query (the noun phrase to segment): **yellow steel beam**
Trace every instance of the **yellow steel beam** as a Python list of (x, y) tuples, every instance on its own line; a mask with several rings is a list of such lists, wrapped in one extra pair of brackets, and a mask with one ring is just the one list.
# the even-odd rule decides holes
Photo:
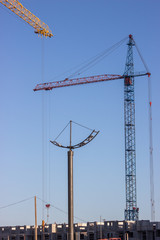
[(38, 18), (28, 10), (24, 7), (23, 6), (18, 0), (0, 0), (0, 4), (1, 3), (17, 15), (25, 21), (35, 29), (35, 33), (37, 33), (47, 37), (52, 37), (53, 35), (51, 31), (48, 26), (44, 23)]

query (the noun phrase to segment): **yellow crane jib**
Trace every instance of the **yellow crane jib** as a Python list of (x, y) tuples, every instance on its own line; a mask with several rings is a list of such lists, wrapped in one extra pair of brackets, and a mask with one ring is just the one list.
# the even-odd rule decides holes
[(53, 35), (47, 24), (46, 24), (43, 22), (28, 10), (17, 0), (0, 0), (0, 4), (1, 3), (17, 15), (25, 21), (35, 29), (35, 33), (48, 37), (52, 37)]

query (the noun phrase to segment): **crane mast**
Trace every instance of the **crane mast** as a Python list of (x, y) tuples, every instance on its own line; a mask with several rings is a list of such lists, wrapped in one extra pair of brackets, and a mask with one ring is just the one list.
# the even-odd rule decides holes
[(37, 33), (44, 36), (48, 37), (52, 37), (53, 35), (47, 24), (46, 24), (43, 22), (28, 10), (17, 0), (0, 0), (0, 3), (7, 7), (7, 8), (13, 12), (21, 18), (35, 29), (35, 33)]
[(137, 207), (136, 185), (136, 154), (135, 127), (135, 108), (134, 87), (134, 71), (133, 54), (133, 50), (134, 42), (132, 36), (133, 35), (129, 35), (129, 38), (127, 55), (125, 67), (124, 78), (124, 116), (125, 138), (125, 173), (126, 195), (126, 199), (125, 220), (131, 221), (130, 220), (134, 221), (138, 220), (138, 214), (139, 210)]

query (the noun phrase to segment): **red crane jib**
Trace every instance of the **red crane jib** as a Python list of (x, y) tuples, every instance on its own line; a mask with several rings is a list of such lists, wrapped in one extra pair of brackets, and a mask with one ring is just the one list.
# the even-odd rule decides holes
[(64, 80), (60, 81), (52, 82), (37, 84), (37, 86), (33, 89), (34, 91), (45, 90), (52, 90), (54, 88), (64, 87), (78, 85), (91, 83), (107, 81), (111, 80), (115, 80), (124, 78), (124, 76), (112, 74), (105, 74), (103, 75), (99, 75), (87, 77), (77, 78), (71, 79), (67, 78)]
[(53, 88), (57, 88), (71, 86), (84, 84), (100, 82), (112, 80), (125, 79), (125, 84), (128, 85), (132, 85), (132, 81), (131, 78), (133, 77), (137, 77), (144, 76), (148, 75), (149, 78), (151, 74), (148, 72), (144, 73), (137, 73), (133, 75), (128, 76), (112, 74), (97, 75), (88, 77), (76, 78), (71, 79), (67, 78), (65, 80), (52, 82), (37, 84), (35, 88), (33, 89), (34, 91), (45, 90), (52, 90)]

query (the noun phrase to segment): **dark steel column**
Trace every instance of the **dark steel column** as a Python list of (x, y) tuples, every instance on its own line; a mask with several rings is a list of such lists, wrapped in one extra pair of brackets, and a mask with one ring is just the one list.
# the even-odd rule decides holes
[(74, 236), (73, 219), (73, 152), (74, 151), (70, 150), (68, 152), (68, 240), (74, 240)]

